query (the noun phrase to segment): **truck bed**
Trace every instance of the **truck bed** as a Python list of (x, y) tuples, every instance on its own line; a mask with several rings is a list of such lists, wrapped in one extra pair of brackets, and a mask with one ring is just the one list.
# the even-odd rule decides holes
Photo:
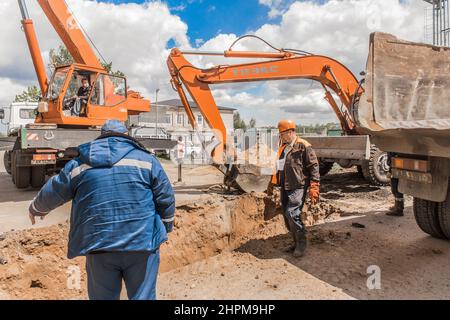
[(383, 151), (441, 157), (450, 157), (450, 49), (401, 40), (392, 35), (384, 33), (373, 33), (370, 38), (370, 48), (366, 71), (365, 93), (361, 97), (357, 111), (356, 119), (363, 130), (372, 137), (372, 141)]

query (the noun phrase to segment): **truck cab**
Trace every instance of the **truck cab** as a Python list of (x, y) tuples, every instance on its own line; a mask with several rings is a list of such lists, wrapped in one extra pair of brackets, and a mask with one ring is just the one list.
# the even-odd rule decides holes
[(38, 105), (38, 103), (30, 102), (16, 102), (0, 109), (0, 117), (2, 125), (7, 126), (5, 131), (7, 136), (12, 136), (16, 135), (22, 126), (25, 126), (30, 123), (34, 123), (36, 117), (36, 113)]

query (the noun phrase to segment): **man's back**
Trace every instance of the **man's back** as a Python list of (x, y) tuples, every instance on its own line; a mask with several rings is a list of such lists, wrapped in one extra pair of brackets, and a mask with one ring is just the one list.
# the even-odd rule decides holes
[(72, 199), (71, 224), (68, 253), (69, 258), (85, 255), (89, 299), (114, 300), (120, 299), (123, 280), (127, 288), (127, 294), (130, 299), (156, 299), (156, 283), (160, 259), (159, 247), (167, 238), (167, 233), (172, 232), (175, 210), (175, 198), (170, 182), (157, 159), (149, 153), (135, 140), (127, 135), (128, 131), (124, 124), (117, 120), (108, 120), (101, 129), (102, 135), (96, 140), (79, 147), (79, 157), (67, 163), (63, 170), (47, 182), (30, 205), (29, 214), (34, 225), (36, 216), (44, 217), (51, 211)]
[[(68, 163), (61, 174), (54, 178), (53, 189), (57, 189), (62, 199), (54, 199), (57, 201), (69, 198), (73, 199), (71, 217), (71, 225), (68, 254), (69, 258), (97, 251), (152, 251), (157, 249), (162, 242), (166, 241), (167, 236), (163, 221), (173, 218), (174, 202), (173, 192), (169, 181), (158, 160), (139, 146), (139, 144), (130, 137), (116, 135), (103, 138), (79, 147), (80, 157)], [(38, 197), (36, 201), (36, 207), (45, 209)], [(43, 198), (46, 194), (46, 186), (41, 193)], [(167, 215), (162, 218), (161, 214)]]

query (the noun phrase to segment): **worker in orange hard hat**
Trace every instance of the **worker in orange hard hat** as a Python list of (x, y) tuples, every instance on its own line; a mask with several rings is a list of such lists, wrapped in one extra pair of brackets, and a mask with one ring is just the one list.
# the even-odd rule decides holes
[(291, 249), (295, 258), (303, 256), (307, 245), (306, 230), (301, 218), (301, 214), (308, 190), (309, 188), (309, 196), (313, 204), (318, 203), (319, 199), (320, 176), (318, 160), (314, 151), (308, 142), (298, 137), (296, 133), (296, 124), (290, 120), (281, 120), (278, 125), (281, 146), (279, 149), (277, 157), (277, 173), (273, 176), (268, 188), (268, 193), (271, 194), (274, 186), (279, 186), (281, 191), (281, 201), (286, 224), (293, 237), (295, 244)]

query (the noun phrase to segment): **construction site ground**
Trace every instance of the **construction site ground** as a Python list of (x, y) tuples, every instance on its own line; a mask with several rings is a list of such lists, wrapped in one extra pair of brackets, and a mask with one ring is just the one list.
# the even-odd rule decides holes
[[(412, 208), (412, 199), (407, 197), (405, 217), (397, 218), (384, 215), (393, 202), (389, 187), (370, 187), (353, 169), (343, 169), (335, 166), (330, 174), (322, 179), (321, 205), (314, 207), (306, 206), (304, 219), (310, 225), (308, 235), (310, 245), (305, 257), (296, 259), (285, 249), (293, 242), (285, 227), (281, 216), (276, 214), (263, 194), (242, 195), (237, 192), (229, 193), (221, 187), (222, 174), (210, 166), (184, 167), (183, 176), (184, 182), (174, 184), (177, 202), (177, 212), (175, 230), (161, 249), (161, 271), (158, 282), (158, 299), (450, 299), (450, 246), (448, 242), (431, 238), (420, 230), (415, 223)], [(0, 162), (0, 299), (87, 299), (83, 256), (70, 261), (66, 257), (66, 251), (70, 203), (56, 210), (32, 229), (28, 217), (28, 205), (36, 194), (36, 190), (16, 190)], [(380, 289), (367, 287), (367, 282), (374, 269), (380, 271)], [(173, 182), (177, 181), (177, 169), (172, 163), (165, 161), (164, 166)], [(72, 281), (80, 270), (80, 284)], [(125, 290), (121, 296), (126, 299)]]

